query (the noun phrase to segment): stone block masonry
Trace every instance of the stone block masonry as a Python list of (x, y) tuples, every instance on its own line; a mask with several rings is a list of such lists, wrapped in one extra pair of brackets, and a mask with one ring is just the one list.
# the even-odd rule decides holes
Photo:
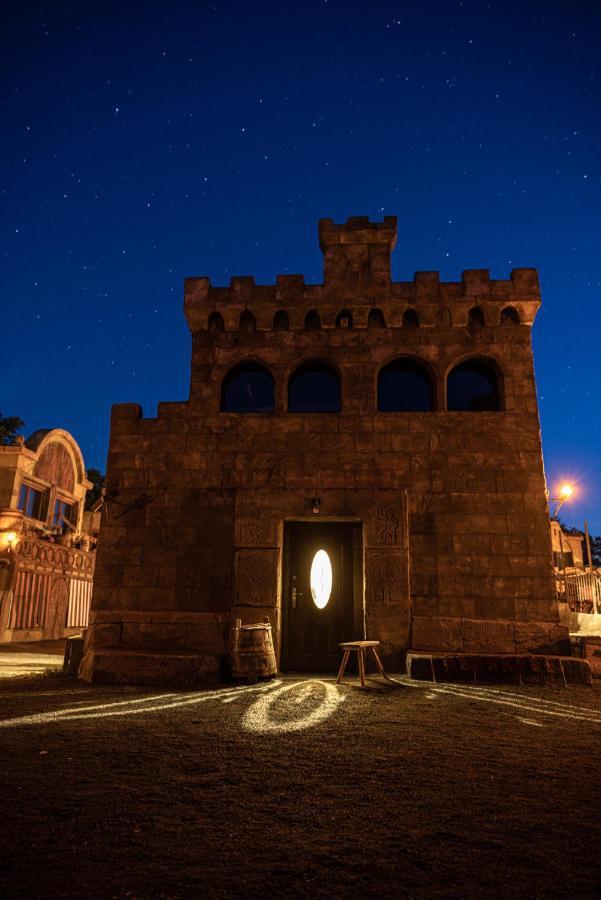
[[(436, 272), (416, 273), (412, 281), (393, 283), (390, 276), (390, 254), (396, 239), (396, 218), (375, 222), (359, 216), (341, 224), (320, 220), (319, 240), (324, 256), (324, 284), (306, 285), (301, 275), (278, 276), (275, 285), (256, 285), (252, 276), (232, 277), (229, 287), (215, 287), (204, 277), (186, 279), (184, 307), (193, 340), (189, 401), (160, 404), (157, 418), (144, 419), (139, 405), (123, 404), (113, 407), (107, 474), (108, 502), (104, 511), (92, 604), (93, 614), (82, 672), (85, 678), (190, 684), (217, 677), (227, 659), (232, 622), (271, 620), (278, 659), (290, 600), (284, 550), (287, 521), (360, 523), (361, 541), (355, 555), (355, 606), (361, 610), (362, 636), (380, 640), (391, 665), (409, 650), (483, 653), (550, 652), (568, 636), (558, 622), (530, 334), (540, 301), (537, 273), (532, 269), (514, 269), (508, 280), (491, 280), (487, 270), (466, 270), (458, 283), (441, 283)], [(340, 386), (339, 411), (290, 412), (293, 379), (301, 366), (328, 369)], [(412, 368), (430, 388), (426, 408), (381, 410), (382, 379), (391, 364)], [(272, 406), (253, 411), (229, 411), (224, 400), (227, 380), (254, 367), (273, 381)], [(453, 408), (451, 378), (463, 365), (494, 381), (494, 397), (481, 408)]]

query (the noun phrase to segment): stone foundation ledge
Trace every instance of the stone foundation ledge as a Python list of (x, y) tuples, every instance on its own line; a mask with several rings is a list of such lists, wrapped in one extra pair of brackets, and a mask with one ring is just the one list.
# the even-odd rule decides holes
[(505, 654), (545, 653), (553, 655), (570, 655), (569, 630), (558, 622), (485, 620), (444, 617), (413, 617), (412, 624), (411, 651), (420, 651), (454, 653)]
[(144, 621), (124, 619), (113, 621), (96, 622), (88, 628), (86, 648), (98, 651), (123, 650), (138, 652), (186, 654), (191, 652), (201, 655), (218, 655), (226, 652), (228, 640), (229, 626), (228, 618), (195, 620), (184, 619), (177, 621), (153, 621), (147, 615)]
[(89, 624), (109, 624), (130, 622), (135, 623), (195, 624), (216, 623), (228, 623), (230, 616), (229, 612), (214, 612), (174, 611), (168, 610), (160, 611), (121, 609), (90, 610)]
[(591, 667), (585, 659), (537, 654), (509, 655), (443, 654), (411, 653), (407, 654), (407, 673), (412, 679), (436, 682), (466, 682), (471, 684), (484, 682), (541, 683), (549, 680), (562, 684), (574, 683), (591, 685), (593, 678)]
[(113, 684), (166, 685), (188, 688), (218, 682), (223, 666), (223, 657), (217, 654), (203, 655), (192, 653), (168, 654), (113, 650), (103, 651), (88, 649), (84, 656), (78, 675), (80, 679), (90, 682)]

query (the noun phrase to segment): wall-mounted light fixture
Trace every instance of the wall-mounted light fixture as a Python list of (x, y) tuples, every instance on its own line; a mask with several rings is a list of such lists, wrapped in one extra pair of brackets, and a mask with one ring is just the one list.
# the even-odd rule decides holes
[(17, 533), (13, 531), (7, 531), (9, 532), (0, 533), (0, 552), (7, 552), (9, 553), (14, 552), (15, 547), (18, 543), (19, 537)]
[(321, 499), (318, 497), (314, 497), (312, 500), (312, 510), (314, 514), (319, 514), (321, 506)]
[(549, 501), (557, 504), (555, 507), (551, 518), (555, 519), (560, 509), (565, 502), (570, 499), (574, 492), (574, 489), (572, 485), (566, 483), (561, 486), (558, 497), (549, 498)]

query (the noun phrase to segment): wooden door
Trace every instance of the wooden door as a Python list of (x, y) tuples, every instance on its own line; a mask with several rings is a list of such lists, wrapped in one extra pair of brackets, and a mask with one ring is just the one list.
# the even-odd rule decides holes
[(284, 627), (281, 667), (284, 671), (331, 672), (338, 668), (341, 656), (339, 642), (355, 639), (354, 628), (354, 547), (359, 526), (353, 524), (320, 522), (286, 522), (284, 581), (283, 589)]
[(46, 613), (43, 636), (45, 640), (59, 639), (63, 637), (67, 619), (69, 595), (66, 581), (62, 578), (57, 578), (54, 582), (51, 588)]

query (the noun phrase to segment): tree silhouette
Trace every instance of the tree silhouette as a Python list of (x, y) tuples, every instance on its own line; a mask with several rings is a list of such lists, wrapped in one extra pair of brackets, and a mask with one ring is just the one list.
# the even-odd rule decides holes
[(0, 411), (0, 444), (5, 445), (10, 445), (15, 444), (16, 432), (23, 428), (25, 424), (23, 420), (16, 416), (3, 417)]

